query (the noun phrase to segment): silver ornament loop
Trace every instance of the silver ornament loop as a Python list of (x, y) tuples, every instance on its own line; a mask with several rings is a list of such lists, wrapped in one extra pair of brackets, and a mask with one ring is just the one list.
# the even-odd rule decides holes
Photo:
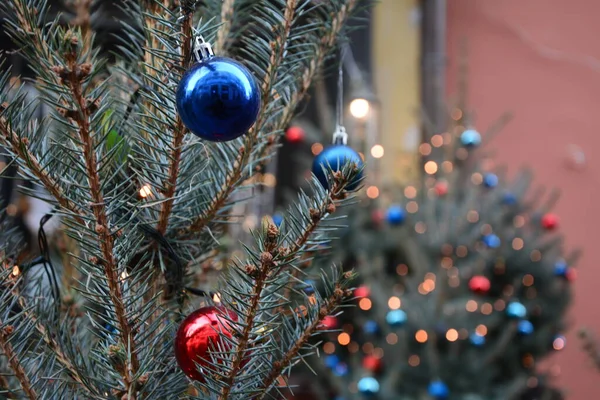
[(201, 62), (215, 55), (214, 54), (210, 43), (206, 42), (202, 36), (196, 36), (193, 48), (193, 52), (197, 62)]
[(348, 135), (344, 127), (345, 126), (337, 125), (335, 130), (333, 134), (333, 144), (338, 144), (347, 145)]

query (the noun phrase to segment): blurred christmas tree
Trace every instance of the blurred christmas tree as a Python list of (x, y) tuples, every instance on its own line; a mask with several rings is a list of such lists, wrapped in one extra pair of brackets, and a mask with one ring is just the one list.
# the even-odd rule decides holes
[[(328, 191), (314, 178), (308, 191), (297, 196), (279, 228), (267, 221), (259, 225), (243, 256), (226, 266), (216, 257), (233, 207), (272, 155), (280, 137), (360, 2), (353, 0), (317, 2), (306, 0), (189, 0), (91, 1), (6, 0), (0, 3), (5, 32), (15, 44), (20, 60), (27, 63), (27, 74), (5, 72), (0, 78), (0, 146), (12, 178), (28, 182), (20, 190), (50, 206), (37, 222), (39, 250), (24, 247), (11, 219), (4, 217), (0, 240), (0, 397), (37, 399), (258, 399), (281, 396), (289, 370), (312, 350), (308, 343), (323, 318), (337, 309), (351, 275), (332, 267), (322, 272), (327, 294), (288, 298), (299, 283), (292, 272), (301, 256), (316, 249), (330, 235), (318, 225), (348, 199), (347, 188), (361, 171), (351, 162), (329, 176)], [(60, 244), (58, 257), (51, 255), (47, 231), (52, 222), (68, 241)], [(219, 282), (206, 282), (206, 266), (222, 269)]]
[(571, 298), (570, 282), (575, 276), (576, 252), (563, 256), (557, 216), (550, 211), (557, 197), (554, 191), (542, 202), (543, 190), (528, 193), (532, 177), (528, 171), (522, 171), (509, 183), (503, 171), (494, 167), (482, 147), (506, 121), (504, 117), (483, 136), (471, 126), (462, 95), (450, 116), (447, 133), (430, 133), (420, 147), (423, 173), (419, 183), (401, 188), (386, 188), (377, 200), (363, 202), (349, 214), (350, 226), (338, 241), (333, 242), (329, 257), (357, 270), (359, 278), (352, 307), (325, 319), (323, 329), (332, 330), (322, 347), (321, 362), (316, 368), (321, 378), (321, 398), (403, 400), (473, 400), (554, 399), (562, 397), (559, 392), (547, 386), (545, 374), (536, 369), (538, 362), (553, 351), (564, 348), (565, 313)]

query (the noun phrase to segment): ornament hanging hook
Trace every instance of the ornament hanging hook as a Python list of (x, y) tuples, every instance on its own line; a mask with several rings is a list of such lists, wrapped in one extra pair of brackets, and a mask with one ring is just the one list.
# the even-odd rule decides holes
[(215, 55), (210, 44), (204, 40), (204, 39), (200, 34), (195, 37), (193, 48), (193, 52), (197, 62), (201, 62)]
[(343, 122), (343, 59), (344, 53), (343, 48), (340, 54), (340, 61), (338, 71), (337, 103), (336, 108), (336, 125), (335, 130), (333, 134), (333, 143), (346, 145), (347, 143), (348, 136), (344, 127)]

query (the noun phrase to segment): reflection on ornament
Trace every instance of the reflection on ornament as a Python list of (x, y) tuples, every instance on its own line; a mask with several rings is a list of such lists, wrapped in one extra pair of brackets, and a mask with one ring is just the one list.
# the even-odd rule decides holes
[(387, 220), (389, 224), (394, 225), (399, 225), (403, 223), (405, 219), (405, 212), (401, 205), (391, 205), (388, 209), (386, 215)]
[(386, 317), (386, 321), (389, 325), (393, 327), (397, 327), (401, 326), (405, 324), (407, 320), (407, 314), (402, 310), (392, 310), (387, 313)]
[(460, 137), (461, 142), (463, 146), (468, 147), (475, 147), (480, 145), (481, 143), (481, 135), (476, 130), (472, 129), (468, 129), (468, 130), (463, 131)]
[(517, 327), (517, 331), (520, 335), (525, 336), (532, 334), (534, 330), (534, 328), (533, 324), (529, 321), (525, 320), (522, 320), (518, 322)]
[(489, 234), (483, 236), (482, 240), (487, 247), (492, 248), (496, 248), (500, 247), (501, 243), (500, 239), (497, 235), (493, 234)]
[(378, 382), (375, 378), (371, 377), (364, 377), (359, 380), (357, 386), (360, 393), (367, 395), (372, 395), (378, 393), (380, 388)]
[(448, 398), (449, 394), (449, 388), (445, 383), (440, 380), (436, 380), (431, 382), (428, 387), (428, 392), (430, 396), (437, 400), (444, 400)]
[(525, 318), (526, 314), (527, 314), (527, 310), (525, 306), (519, 302), (512, 302), (510, 303), (509, 303), (506, 309), (506, 314), (511, 318)]
[(363, 164), (362, 159), (358, 153), (350, 147), (345, 145), (333, 145), (326, 148), (315, 157), (312, 168), (313, 173), (324, 188), (329, 189), (329, 183), (330, 171), (334, 172), (341, 171), (346, 164), (354, 164), (360, 171), (355, 175), (353, 180), (346, 185), (346, 190), (351, 191), (357, 189), (361, 182), (363, 174), (362, 170)]

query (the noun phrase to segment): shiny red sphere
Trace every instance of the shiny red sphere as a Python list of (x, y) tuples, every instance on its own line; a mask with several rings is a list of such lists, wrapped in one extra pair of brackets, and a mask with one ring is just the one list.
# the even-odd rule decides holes
[(370, 295), (370, 290), (368, 287), (364, 286), (360, 286), (354, 290), (354, 296), (358, 298), (362, 298), (367, 297)]
[(440, 181), (442, 182), (437, 182), (434, 187), (434, 189), (437, 195), (440, 196), (445, 196), (448, 192), (448, 183), (444, 181)]
[(286, 140), (291, 143), (299, 143), (304, 141), (305, 136), (305, 132), (301, 127), (295, 126), (291, 126), (286, 130), (285, 135)]
[(375, 210), (373, 210), (371, 215), (372, 219), (373, 222), (378, 225), (382, 223), (384, 221), (385, 215), (383, 211), (384, 210), (377, 209)]
[(552, 230), (557, 228), (558, 226), (559, 220), (557, 215), (551, 213), (547, 213), (542, 217), (541, 222), (543, 228), (547, 230)]
[(577, 270), (576, 270), (573, 268), (568, 268), (567, 272), (566, 273), (566, 279), (570, 282), (576, 280), (577, 276)]
[(473, 292), (484, 293), (488, 292), (490, 290), (491, 284), (490, 280), (487, 277), (483, 276), (474, 276), (470, 279), (469, 283), (469, 287)]
[(336, 317), (332, 316), (326, 316), (321, 322), (320, 327), (321, 329), (326, 330), (331, 330), (336, 329), (338, 325), (338, 321)]
[(362, 364), (363, 368), (369, 371), (374, 372), (380, 372), (382, 368), (382, 363), (381, 359), (376, 357), (372, 355), (368, 355), (363, 358)]
[(195, 311), (187, 317), (181, 324), (177, 332), (175, 340), (175, 356), (179, 366), (188, 377), (194, 380), (202, 382), (204, 378), (202, 373), (197, 366), (206, 365), (211, 362), (211, 357), (210, 352), (218, 351), (220, 345), (222, 349), (228, 347), (228, 343), (224, 341), (220, 340), (220, 333), (228, 338), (232, 338), (231, 327), (229, 322), (226, 318), (236, 321), (238, 317), (233, 312), (229, 311), (222, 307), (215, 307), (211, 306), (201, 308)]

